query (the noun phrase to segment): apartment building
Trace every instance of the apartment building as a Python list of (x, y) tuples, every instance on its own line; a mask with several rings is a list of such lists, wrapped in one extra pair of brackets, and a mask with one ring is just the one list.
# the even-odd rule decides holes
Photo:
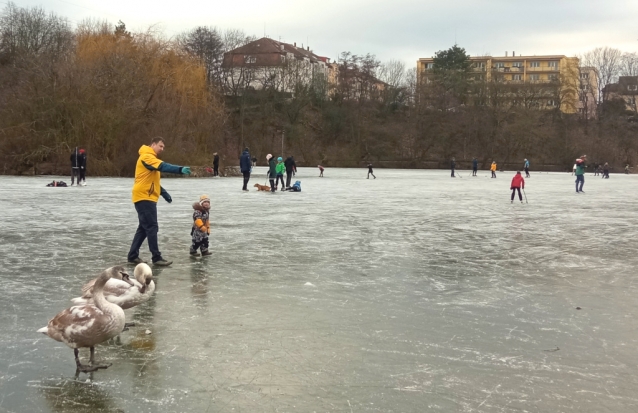
[(597, 113), (597, 108), (599, 88), (598, 83), (598, 73), (596, 69), (592, 67), (581, 67), (579, 70), (579, 101), (577, 107), (578, 112), (583, 119), (595, 118)]
[(638, 101), (638, 76), (620, 76), (617, 83), (609, 84), (605, 86), (604, 94), (607, 100), (622, 99), (625, 103), (625, 109), (638, 115), (637, 99)]
[[(578, 111), (579, 62), (578, 58), (560, 55), (527, 56), (517, 55), (513, 51), (511, 56), (506, 55), (501, 57), (489, 56), (482, 56), (470, 57), (471, 65), (475, 80), (496, 81), (508, 84), (523, 84), (527, 83), (540, 84), (561, 84), (560, 98), (556, 99), (547, 96), (542, 106), (551, 108), (560, 105), (561, 110), (566, 113), (574, 113)], [(422, 58), (417, 61), (417, 71), (420, 81), (427, 83), (434, 69), (434, 58)]]
[(281, 92), (292, 93), (297, 83), (308, 84), (319, 76), (323, 76), (327, 79), (336, 77), (332, 72), (333, 68), (329, 58), (317, 55), (307, 47), (297, 47), (296, 43), (290, 44), (264, 37), (232, 50), (224, 54), (222, 66), (226, 73), (225, 85), (227, 94), (236, 94), (246, 90), (259, 90), (267, 88), (271, 88)]

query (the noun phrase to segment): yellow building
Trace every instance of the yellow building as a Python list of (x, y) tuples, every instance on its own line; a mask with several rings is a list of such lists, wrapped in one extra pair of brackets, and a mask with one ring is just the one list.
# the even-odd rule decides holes
[[(484, 56), (470, 57), (475, 80), (496, 81), (508, 84), (537, 84), (560, 85), (560, 90), (558, 98), (547, 100), (542, 106), (549, 107), (555, 107), (560, 105), (561, 110), (566, 113), (576, 113), (578, 106), (579, 69), (579, 60), (575, 57), (568, 57), (563, 55), (525, 56), (515, 56), (513, 52), (512, 56), (497, 57), (491, 56)], [(434, 58), (422, 58), (417, 61), (417, 72), (420, 81), (427, 83), (428, 79), (434, 68)]]

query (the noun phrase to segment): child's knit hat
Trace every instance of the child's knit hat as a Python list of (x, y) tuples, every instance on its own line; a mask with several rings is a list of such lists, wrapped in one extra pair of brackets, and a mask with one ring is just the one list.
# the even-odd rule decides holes
[(208, 195), (201, 195), (200, 197), (199, 204), (201, 205), (205, 202), (209, 202), (210, 204), (210, 199)]

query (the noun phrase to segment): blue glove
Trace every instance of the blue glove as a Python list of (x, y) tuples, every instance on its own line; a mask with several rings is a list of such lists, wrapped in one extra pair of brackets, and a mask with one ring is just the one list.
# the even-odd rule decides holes
[(181, 173), (184, 174), (189, 175), (191, 174), (191, 170), (190, 167), (182, 167), (182, 169)]
[(161, 193), (161, 195), (167, 203), (172, 203), (172, 198), (168, 192), (165, 192), (165, 191)]

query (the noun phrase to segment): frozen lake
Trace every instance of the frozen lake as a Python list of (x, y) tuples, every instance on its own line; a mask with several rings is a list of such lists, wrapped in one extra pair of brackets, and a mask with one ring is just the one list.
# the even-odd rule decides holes
[[(79, 295), (81, 285), (106, 267), (124, 262), (138, 221), (130, 197), (133, 178), (87, 178), (88, 187), (45, 188), (54, 177), (0, 177), (0, 264), (0, 412), (636, 412), (638, 408), (638, 339), (636, 266), (638, 176), (613, 175), (606, 181), (587, 173), (583, 194), (575, 195), (574, 178), (568, 174), (534, 173), (526, 188), (529, 204), (509, 203), (511, 172), (500, 173), (495, 180), (484, 170), (476, 177), (449, 178), (449, 171), (374, 169), (378, 179), (365, 180), (367, 169), (327, 169), (321, 179), (316, 168), (300, 168), (301, 193), (257, 193), (251, 185), (265, 182), (265, 167), (260, 167), (249, 182), (251, 193), (241, 192), (241, 178), (162, 180), (174, 203), (158, 202), (160, 248), (165, 258), (175, 260), (171, 267), (154, 270), (158, 290), (150, 301), (127, 312), (127, 320), (138, 323), (116, 341), (97, 346), (97, 360), (112, 362), (114, 366), (76, 379), (72, 349), (35, 331)], [(188, 256), (192, 206), (202, 192), (211, 196), (211, 257), (195, 261)], [(145, 242), (140, 256), (151, 259)], [(89, 350), (80, 351), (85, 361)]]

